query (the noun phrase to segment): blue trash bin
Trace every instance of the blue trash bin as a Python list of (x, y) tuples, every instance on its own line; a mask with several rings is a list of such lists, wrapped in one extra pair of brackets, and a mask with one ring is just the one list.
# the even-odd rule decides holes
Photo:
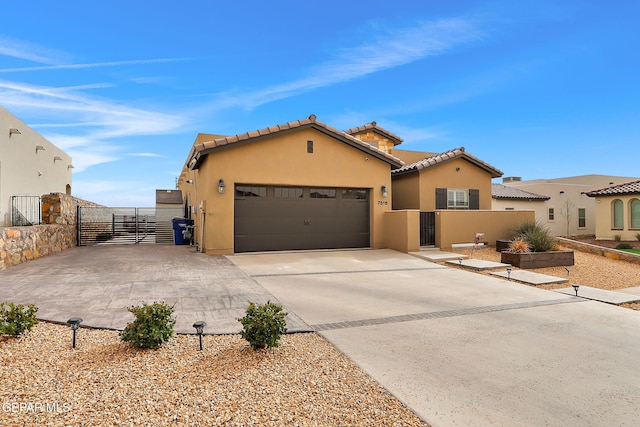
[(174, 237), (174, 241), (175, 245), (185, 245), (190, 242), (184, 237), (184, 232), (187, 228), (187, 226), (193, 226), (194, 222), (192, 219), (180, 218), (173, 218), (172, 221), (173, 225)]

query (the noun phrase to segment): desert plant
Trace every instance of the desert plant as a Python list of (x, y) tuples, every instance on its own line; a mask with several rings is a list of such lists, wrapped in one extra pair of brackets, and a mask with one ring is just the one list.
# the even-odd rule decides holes
[(134, 346), (140, 348), (155, 348), (167, 341), (172, 337), (175, 320), (172, 316), (175, 310), (174, 306), (170, 306), (163, 302), (155, 302), (151, 304), (144, 303), (140, 306), (132, 306), (126, 309), (135, 315), (135, 320), (127, 325), (120, 335), (122, 341), (128, 342)]
[(266, 304), (260, 305), (250, 302), (246, 310), (246, 316), (237, 320), (244, 326), (240, 336), (246, 339), (254, 350), (261, 349), (267, 347), (275, 347), (279, 345), (280, 336), (286, 332), (286, 326), (285, 317), (287, 313), (283, 311), (282, 306), (268, 301)]
[(619, 250), (632, 249), (633, 249), (633, 246), (631, 244), (627, 243), (621, 243), (617, 245), (615, 249)]
[(621, 241), (622, 237), (620, 234), (616, 234), (615, 236), (614, 234), (614, 241), (619, 242)]
[(530, 251), (535, 252), (544, 252), (556, 249), (557, 245), (557, 241), (543, 225), (536, 221), (525, 221), (514, 230), (514, 240), (520, 239), (528, 243)]
[(16, 336), (23, 334), (25, 332), (30, 331), (37, 322), (36, 313), (38, 309), (35, 305), (31, 304), (25, 307), (24, 305), (20, 304), (8, 303), (4, 302), (0, 304), (0, 334)]
[(517, 238), (509, 242), (508, 251), (512, 253), (528, 253), (530, 252), (530, 248), (528, 243), (526, 242), (521, 238)]

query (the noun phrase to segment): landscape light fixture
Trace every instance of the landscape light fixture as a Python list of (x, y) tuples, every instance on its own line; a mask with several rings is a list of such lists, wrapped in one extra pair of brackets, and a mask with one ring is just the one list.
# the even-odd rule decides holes
[(458, 257), (459, 264), (462, 265), (463, 258), (462, 257)]
[(9, 131), (9, 137), (11, 137), (11, 135), (16, 134), (21, 134), (21, 132), (16, 128), (10, 128)]
[(223, 179), (221, 178), (218, 183), (218, 190), (219, 194), (224, 194), (226, 186)]
[(388, 188), (384, 185), (382, 185), (381, 188), (381, 193), (383, 198), (387, 198), (388, 196)]
[(510, 274), (511, 276), (512, 269), (511, 267), (507, 267), (506, 269), (507, 273), (507, 277), (509, 281), (510, 279)]
[(83, 321), (83, 319), (79, 317), (72, 317), (74, 318), (70, 318), (67, 322), (70, 326), (73, 332), (73, 335), (72, 348), (76, 349), (76, 332), (79, 326)]
[(578, 284), (573, 284), (572, 286), (575, 292), (576, 297), (578, 296), (578, 292), (580, 285)]
[(204, 321), (197, 321), (192, 325), (196, 330), (197, 334), (199, 337), (199, 346), (200, 350), (203, 350), (202, 340), (202, 336), (205, 325), (206, 327), (206, 322)]
[(566, 267), (564, 267), (567, 273), (567, 275), (569, 275), (571, 271), (570, 268)]

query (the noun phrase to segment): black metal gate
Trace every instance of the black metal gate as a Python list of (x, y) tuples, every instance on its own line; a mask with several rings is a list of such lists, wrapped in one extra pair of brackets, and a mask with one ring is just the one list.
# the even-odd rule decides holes
[(98, 207), (86, 207), (78, 206), (77, 215), (77, 238), (78, 246), (109, 244), (151, 244), (156, 243), (156, 208), (120, 208)]
[(435, 246), (435, 212), (420, 212), (420, 246)]

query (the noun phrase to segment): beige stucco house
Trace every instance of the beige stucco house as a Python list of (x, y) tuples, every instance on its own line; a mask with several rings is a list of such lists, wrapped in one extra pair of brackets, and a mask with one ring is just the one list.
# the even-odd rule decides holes
[[(72, 158), (28, 126), (4, 108), (0, 106), (0, 226), (11, 225), (12, 205), (12, 196), (40, 196), (47, 193), (58, 192), (65, 194), (71, 194), (72, 171)], [(19, 212), (21, 208), (14, 212), (14, 216), (30, 216), (30, 212)], [(30, 206), (23, 209), (31, 209)]]
[(195, 240), (203, 252), (212, 254), (275, 250), (338, 248), (391, 248), (407, 251), (418, 250), (425, 232), (421, 228), (421, 218), (428, 214), (433, 222), (432, 241), (422, 244), (450, 247), (452, 243), (473, 241), (475, 232), (483, 232), (488, 241), (504, 238), (514, 224), (533, 217), (533, 212), (491, 212), (491, 178), (502, 174), (499, 170), (474, 157), (461, 148), (440, 154), (396, 150), (402, 139), (374, 123), (342, 131), (319, 121), (312, 114), (308, 118), (228, 137), (210, 134), (198, 134), (177, 184), (184, 197), (186, 210), (195, 222)]
[(516, 177), (510, 177), (504, 178), (502, 184), (508, 187), (525, 191), (548, 197), (550, 199), (543, 201), (533, 200), (526, 202), (519, 202), (494, 199), (493, 208), (497, 210), (511, 208), (522, 208), (526, 205), (535, 211), (535, 219), (545, 226), (555, 236), (580, 235), (591, 235), (596, 234), (596, 204), (593, 198), (587, 197), (587, 193), (594, 190), (635, 180), (639, 178), (591, 174), (578, 176), (550, 179), (541, 179), (524, 181)]
[(616, 236), (620, 236), (621, 240), (636, 240), (640, 232), (640, 180), (629, 182), (588, 192), (586, 195), (594, 200), (595, 204), (596, 239), (605, 240), (613, 240)]

